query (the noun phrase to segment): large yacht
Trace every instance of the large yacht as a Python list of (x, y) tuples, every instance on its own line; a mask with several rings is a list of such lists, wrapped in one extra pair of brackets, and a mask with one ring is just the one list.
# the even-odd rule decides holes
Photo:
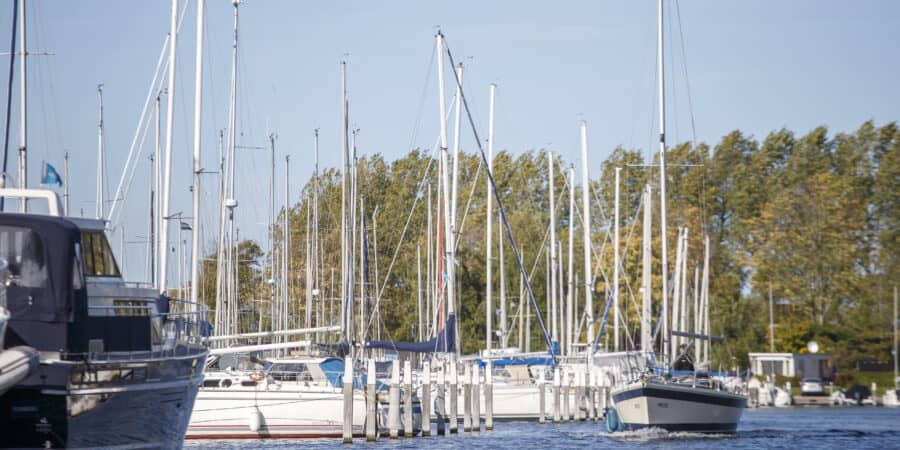
[(58, 197), (51, 191), (24, 189), (0, 189), (1, 197), (46, 201), (46, 214), (0, 213), (0, 292), (10, 313), (3, 349), (26, 346), (39, 352), (39, 364), (29, 375), (0, 396), (0, 447), (31, 447), (180, 448), (203, 372), (208, 352), (205, 335), (208, 330), (205, 307), (161, 296), (152, 286), (124, 282), (110, 247), (101, 220), (64, 217)]

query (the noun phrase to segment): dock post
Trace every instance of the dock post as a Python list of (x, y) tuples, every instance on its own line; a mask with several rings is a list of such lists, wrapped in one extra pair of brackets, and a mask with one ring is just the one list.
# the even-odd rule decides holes
[(578, 420), (583, 421), (588, 419), (590, 406), (586, 397), (587, 385), (586, 380), (587, 376), (586, 367), (579, 368), (578, 387), (578, 408), (575, 410), (578, 415)]
[(403, 427), (405, 437), (413, 437), (414, 433), (413, 420), (413, 378), (412, 374), (411, 361), (404, 361), (404, 380), (403, 387), (405, 392), (404, 397)]
[(421, 389), (422, 389), (421, 401), (422, 419), (422, 437), (429, 437), (431, 434), (431, 379), (430, 362), (426, 360), (423, 364)]
[(560, 408), (560, 403), (561, 399), (560, 394), (560, 370), (558, 366), (554, 367), (553, 380), (553, 423), (559, 423), (561, 419)]
[(391, 439), (399, 439), (400, 415), (400, 366), (398, 360), (392, 360), (392, 367), (391, 383), (389, 389), (389, 399), (388, 422), (389, 435)]
[(542, 368), (538, 374), (537, 385), (539, 397), (539, 414), (538, 419), (540, 424), (546, 424), (546, 401), (545, 374), (545, 370)]
[(494, 427), (493, 424), (493, 400), (492, 367), (492, 361), (488, 360), (485, 370), (485, 384), (484, 388), (485, 410), (485, 425), (486, 431), (492, 431)]
[(352, 444), (353, 434), (353, 364), (351, 356), (346, 356), (344, 362), (343, 387), (342, 385), (344, 402), (343, 405), (343, 416), (342, 435), (344, 444)]
[(366, 391), (366, 405), (367, 409), (366, 420), (366, 440), (370, 442), (378, 441), (377, 428), (376, 407), (377, 403), (376, 392), (376, 368), (374, 358), (369, 358), (367, 368)]
[(562, 413), (563, 411), (562, 421), (566, 422), (571, 420), (571, 390), (571, 370), (566, 368), (561, 371), (561, 390), (563, 398), (563, 403), (562, 401), (563, 408)]
[(449, 417), (450, 421), (449, 426), (449, 431), (452, 435), (458, 433), (458, 373), (455, 361), (451, 361), (449, 364), (450, 369), (449, 370), (450, 381), (449, 391), (450, 405)]
[(472, 396), (470, 366), (469, 364), (464, 364), (463, 387), (462, 385), (463, 399), (463, 432), (467, 433), (471, 432), (472, 418)]
[(589, 403), (588, 408), (589, 420), (597, 420), (596, 387), (596, 375), (595, 371), (589, 370), (587, 376), (587, 399)]
[(436, 419), (437, 435), (442, 436), (446, 434), (446, 410), (445, 387), (445, 365), (442, 363), (438, 370), (437, 377), (437, 382), (435, 386), (436, 390), (436, 408), (435, 413)]
[(481, 409), (480, 405), (481, 393), (481, 384), (480, 369), (477, 363), (472, 365), (471, 380), (472, 410), (472, 433), (480, 433), (481, 429)]

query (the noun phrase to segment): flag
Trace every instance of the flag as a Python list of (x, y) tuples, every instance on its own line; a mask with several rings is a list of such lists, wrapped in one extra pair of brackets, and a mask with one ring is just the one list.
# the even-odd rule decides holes
[(43, 165), (44, 170), (43, 171), (42, 184), (57, 184), (58, 186), (62, 186), (63, 182), (61, 177), (53, 166), (45, 162)]
[(189, 223), (182, 221), (180, 223), (180, 230), (184, 230), (191, 231), (192, 229), (191, 225)]

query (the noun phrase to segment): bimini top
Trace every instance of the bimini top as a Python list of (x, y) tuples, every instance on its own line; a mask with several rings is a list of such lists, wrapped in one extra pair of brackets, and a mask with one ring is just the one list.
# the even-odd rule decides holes
[(0, 213), (0, 290), (4, 291), (8, 308), (13, 318), (19, 321), (64, 322), (70, 320), (74, 305), (73, 279), (77, 275), (81, 283), (80, 272), (72, 269), (79, 266), (76, 262), (75, 244), (80, 242), (80, 230), (75, 224), (63, 218), (41, 215), (10, 213)]

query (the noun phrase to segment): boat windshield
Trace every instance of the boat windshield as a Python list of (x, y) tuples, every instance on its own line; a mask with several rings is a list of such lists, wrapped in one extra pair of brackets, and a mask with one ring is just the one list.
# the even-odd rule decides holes
[(45, 255), (44, 242), (37, 233), (27, 228), (11, 226), (0, 226), (0, 306), (7, 306), (7, 289), (14, 286), (32, 289), (43, 289), (47, 287), (48, 281), (48, 273)]
[(269, 375), (275, 380), (282, 381), (294, 381), (298, 382), (313, 381), (314, 379), (306, 363), (273, 363), (268, 371)]

